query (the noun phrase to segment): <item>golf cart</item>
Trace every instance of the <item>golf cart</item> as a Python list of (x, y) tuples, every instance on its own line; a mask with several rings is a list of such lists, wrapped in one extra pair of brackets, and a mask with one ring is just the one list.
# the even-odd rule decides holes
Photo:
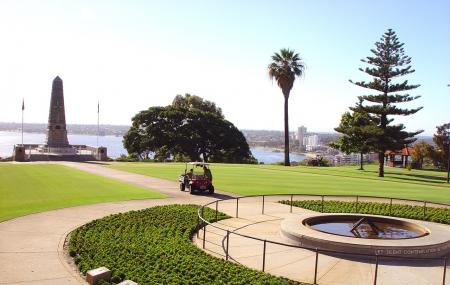
[(185, 191), (186, 188), (188, 188), (191, 195), (195, 192), (202, 192), (207, 191), (211, 194), (215, 193), (214, 192), (214, 187), (212, 183), (212, 177), (211, 172), (209, 168), (209, 164), (201, 162), (190, 162), (186, 164), (184, 174), (181, 174), (179, 178), (180, 186), (180, 191)]

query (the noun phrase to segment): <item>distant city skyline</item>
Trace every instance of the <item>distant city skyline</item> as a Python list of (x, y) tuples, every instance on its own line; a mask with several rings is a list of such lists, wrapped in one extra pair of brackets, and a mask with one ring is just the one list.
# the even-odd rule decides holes
[(404, 123), (408, 130), (425, 129), (425, 135), (433, 135), (436, 126), (450, 121), (448, 110), (450, 103), (450, 53), (450, 16), (450, 1), (382, 0), (376, 2), (376, 7), (390, 7), (376, 10), (373, 1), (266, 1), (126, 1), (44, 1), (6, 0), (0, 2), (0, 33), (2, 37), (2, 47), (0, 51), (0, 122), (20, 122), (22, 99), (25, 99), (25, 122), (46, 123), (53, 77), (60, 76), (64, 82), (67, 124), (97, 124), (97, 102), (100, 101), (100, 124), (130, 125), (132, 117), (138, 112), (151, 106), (169, 105), (177, 94), (191, 93), (212, 101), (222, 108), (226, 118), (241, 129), (266, 130), (283, 130), (283, 101), (281, 92), (275, 83), (268, 80), (267, 69), (271, 55), (281, 48), (291, 48), (300, 54), (307, 66), (305, 76), (294, 84), (290, 101), (290, 120), (291, 132), (303, 124), (315, 132), (333, 132), (344, 112), (357, 101), (357, 96), (372, 92), (352, 85), (347, 79), (364, 80), (369, 79), (357, 68), (366, 66), (359, 60), (368, 56), (375, 43), (388, 28), (394, 29), (405, 46), (406, 54), (412, 57), (412, 65), (416, 72), (404, 78), (413, 84), (422, 84), (420, 88), (411, 91), (411, 95), (423, 95), (421, 99), (408, 103), (409, 107), (424, 106), (424, 110), (406, 118), (396, 118), (395, 122)]

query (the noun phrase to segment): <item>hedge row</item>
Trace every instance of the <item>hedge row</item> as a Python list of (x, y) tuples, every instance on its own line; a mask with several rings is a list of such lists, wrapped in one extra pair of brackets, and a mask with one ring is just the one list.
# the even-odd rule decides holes
[[(357, 213), (389, 216), (405, 218), (428, 221), (446, 224), (450, 224), (450, 208), (426, 207), (425, 212), (423, 206), (416, 206), (397, 204), (370, 202), (361, 202), (327, 201), (323, 201), (323, 212), (328, 213)], [(293, 202), (293, 206), (315, 211), (320, 212), (322, 211), (322, 200), (308, 200), (302, 201), (298, 200)], [(282, 200), (281, 203), (290, 205), (290, 200)]]
[[(197, 220), (197, 205), (171, 205), (151, 208), (144, 210), (109, 216), (105, 218), (93, 221), (74, 231), (71, 235), (69, 245), (69, 250), (81, 272), (86, 273), (89, 269), (105, 266), (113, 271), (113, 284), (119, 282), (125, 278), (130, 279), (142, 285), (147, 284), (301, 284), (290, 280), (277, 277), (208, 255), (194, 245), (190, 239), (196, 230)], [(215, 212), (209, 209), (205, 209), (205, 215), (208, 220), (214, 220)], [(220, 213), (218, 219), (228, 218), (225, 214)]]

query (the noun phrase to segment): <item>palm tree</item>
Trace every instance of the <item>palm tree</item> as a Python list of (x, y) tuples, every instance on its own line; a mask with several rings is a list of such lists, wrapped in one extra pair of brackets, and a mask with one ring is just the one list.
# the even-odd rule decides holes
[(272, 57), (272, 63), (269, 64), (268, 68), (269, 76), (271, 80), (275, 79), (277, 81), (277, 85), (281, 88), (284, 98), (284, 120), (285, 142), (285, 157), (284, 166), (290, 166), (289, 151), (289, 134), (288, 111), (288, 99), (296, 77), (301, 77), (304, 73), (305, 65), (299, 55), (294, 50), (286, 49), (281, 49), (279, 53), (276, 52)]

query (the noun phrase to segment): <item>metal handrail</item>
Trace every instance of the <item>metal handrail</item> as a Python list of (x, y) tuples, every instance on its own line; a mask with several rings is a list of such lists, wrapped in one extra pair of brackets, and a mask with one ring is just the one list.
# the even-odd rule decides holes
[[(354, 195), (329, 195), (307, 194), (270, 194), (268, 195), (263, 194), (259, 195), (253, 195), (233, 197), (224, 199), (218, 199), (203, 205), (199, 207), (198, 211), (199, 223), (197, 232), (203, 227), (200, 224), (200, 220), (204, 223), (220, 230), (239, 236), (263, 242), (289, 247), (322, 252), (324, 253), (339, 254), (354, 256), (359, 256), (397, 259), (420, 260), (441, 260), (443, 261), (447, 259), (446, 257), (408, 257), (398, 256), (382, 255), (358, 253), (350, 253), (341, 251), (337, 251), (325, 249), (319, 249), (311, 247), (294, 245), (255, 237), (225, 229), (214, 224), (204, 218), (204, 207), (217, 203), (233, 200), (237, 200), (246, 198), (282, 196), (291, 196), (336, 197), (361, 198), (387, 199), (391, 200), (415, 202), (420, 202), (425, 204), (432, 204), (450, 207), (450, 204), (444, 203), (420, 200), (396, 198), (376, 196)], [(216, 204), (216, 213), (218, 208)], [(237, 210), (238, 208), (238, 202), (237, 204)]]
[(386, 199), (390, 201), (390, 213), (393, 201), (397, 201), (418, 202), (423, 203), (424, 213), (424, 217), (426, 214), (427, 204), (432, 204), (442, 206), (450, 207), (450, 204), (446, 203), (426, 201), (411, 199), (396, 198), (375, 196), (355, 195), (330, 195), (308, 194), (271, 194), (269, 195), (261, 194), (259, 195), (253, 195), (233, 197), (225, 199), (219, 199), (200, 206), (197, 212), (198, 216), (197, 227), (197, 237), (199, 237), (199, 232), (203, 227), (203, 237), (202, 246), (205, 250), (206, 242), (206, 226), (208, 225), (226, 232), (225, 260), (229, 260), (229, 240), (231, 234), (258, 241), (263, 242), (263, 250), (262, 271), (265, 272), (266, 256), (266, 249), (267, 243), (294, 248), (303, 249), (315, 252), (314, 284), (317, 284), (318, 266), (319, 253), (344, 255), (356, 257), (375, 258), (375, 270), (373, 284), (377, 285), (379, 262), (380, 258), (395, 259), (429, 261), (442, 261), (443, 265), (442, 284), (445, 285), (446, 281), (446, 275), (448, 261), (448, 257), (413, 257), (397, 256), (357, 253), (351, 253), (325, 249), (321, 249), (304, 246), (293, 245), (251, 236), (226, 229), (218, 226), (205, 219), (204, 214), (204, 208), (215, 203), (215, 219), (217, 222), (218, 212), (218, 206), (219, 202), (224, 202), (232, 200), (236, 200), (236, 218), (238, 217), (239, 209), (239, 199), (262, 197), (262, 214), (264, 214), (265, 197), (270, 196), (290, 196), (290, 211), (292, 214), (293, 200), (294, 196), (320, 197), (322, 202), (322, 212), (325, 197), (338, 197), (355, 198), (358, 205), (359, 198)]

